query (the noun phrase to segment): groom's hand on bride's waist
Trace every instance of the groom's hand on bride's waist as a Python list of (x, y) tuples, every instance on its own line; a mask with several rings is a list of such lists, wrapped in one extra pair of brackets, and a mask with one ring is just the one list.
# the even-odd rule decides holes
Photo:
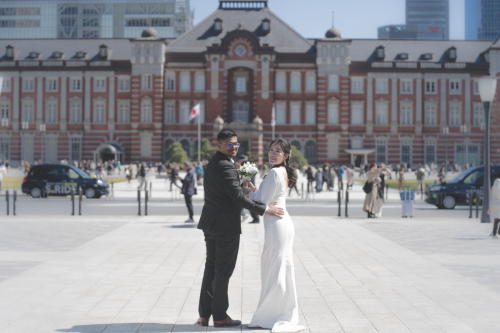
[(270, 216), (279, 217), (281, 217), (280, 218), (284, 216), (284, 212), (283, 208), (276, 207), (277, 202), (273, 202), (275, 203), (270, 204), (267, 209), (265, 213), (266, 214)]

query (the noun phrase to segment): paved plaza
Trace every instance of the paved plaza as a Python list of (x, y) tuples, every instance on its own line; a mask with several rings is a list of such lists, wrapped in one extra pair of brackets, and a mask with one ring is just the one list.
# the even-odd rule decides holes
[[(84, 216), (2, 216), (0, 223), (0, 332), (10, 333), (23, 332), (189, 332), (250, 331), (247, 327), (258, 301), (260, 289), (260, 255), (264, 237), (262, 224), (255, 225), (244, 223), (239, 258), (230, 286), (230, 316), (243, 320), (243, 326), (227, 329), (204, 328), (194, 325), (204, 264), (204, 244), (202, 234), (194, 224), (183, 223), (186, 215), (122, 216), (118, 210), (114, 217)], [(314, 207), (303, 206), (306, 211), (293, 219), (296, 228), (295, 255), (296, 276), (301, 324), (307, 327), (306, 332), (423, 332), (500, 332), (500, 298), (496, 279), (499, 275), (500, 240), (488, 238), (492, 224), (480, 224), (478, 220), (465, 218), (468, 212), (456, 210), (452, 212), (434, 210), (427, 217), (366, 219), (361, 217), (305, 216), (307, 211), (314, 211)]]

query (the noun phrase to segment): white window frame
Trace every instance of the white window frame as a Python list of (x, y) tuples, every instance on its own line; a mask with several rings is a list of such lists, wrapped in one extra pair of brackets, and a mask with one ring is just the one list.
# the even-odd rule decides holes
[(282, 125), (286, 124), (286, 101), (279, 101), (277, 102), (276, 103), (276, 124), (281, 125)]
[(11, 100), (7, 98), (3, 98), (1, 99), (0, 100), (0, 119), (7, 118), (5, 119), (10, 119), (11, 115)]
[(47, 99), (45, 102), (45, 122), (48, 123), (57, 123), (58, 121), (58, 100), (56, 99), (50, 98), (52, 99)]
[(376, 120), (375, 124), (378, 125), (385, 126), (389, 125), (389, 105), (388, 101), (377, 101), (375, 104), (375, 120)]
[[(408, 166), (412, 164), (412, 142), (411, 138), (401, 138), (400, 143), (400, 159), (401, 163), (407, 163)], [(403, 158), (403, 146), (408, 146), (409, 148), (408, 156), (410, 160), (406, 161)]]
[(121, 76), (123, 77), (118, 77), (118, 87), (117, 91), (120, 92), (129, 92), (130, 90), (130, 77), (125, 77)]
[[(427, 139), (425, 140), (424, 149), (424, 156), (425, 164), (426, 164), (430, 165), (433, 161), (435, 165), (437, 162), (437, 141), (434, 139)], [(427, 146), (435, 148), (434, 149), (433, 159), (432, 161), (427, 159), (428, 156), (427, 151)]]
[(191, 110), (190, 105), (190, 101), (185, 100), (181, 100), (179, 103), (179, 123), (182, 124), (189, 124), (189, 115)]
[(328, 74), (328, 91), (337, 92), (339, 91), (339, 76), (334, 74), (330, 74), (329, 76)]
[(424, 90), (426, 94), (437, 94), (437, 80), (433, 79), (429, 80), (425, 80), (425, 85)]
[(152, 123), (153, 121), (153, 99), (149, 97), (145, 97), (141, 99), (141, 122), (144, 123)]
[(3, 80), (1, 90), (3, 92), (10, 92), (12, 83), (11, 85), (12, 78), (10, 77), (4, 77)]
[(351, 93), (356, 93), (362, 94), (364, 91), (364, 78), (360, 77), (352, 77), (351, 80)]
[(330, 124), (335, 124), (333, 125), (339, 124), (339, 120), (340, 102), (337, 98), (330, 98), (328, 101), (328, 116), (327, 123)]
[[(82, 100), (80, 99), (70, 99), (70, 108), (69, 119), (69, 123), (77, 124), (82, 122)], [(77, 118), (79, 119), (74, 119)]]
[(94, 92), (106, 92), (106, 78), (104, 77), (95, 77), (94, 80)]
[(175, 122), (176, 116), (175, 118), (176, 112), (176, 107), (175, 109), (176, 104), (175, 100), (167, 100), (164, 105), (165, 111), (164, 109), (165, 115), (165, 123), (168, 124), (174, 124)]
[(400, 105), (400, 125), (412, 125), (413, 121), (413, 103), (411, 102), (401, 102)]
[[(430, 126), (436, 126), (437, 124), (437, 103), (435, 102), (426, 102), (424, 105), (424, 115), (425, 125)], [(429, 121), (430, 118), (428, 116), (428, 112), (431, 113), (433, 113), (432, 121)], [(431, 108), (432, 106), (432, 110)]]
[[(377, 164), (378, 164), (382, 163), (387, 164), (388, 156), (388, 142), (387, 138), (376, 138), (375, 143), (375, 160)], [(379, 158), (379, 150), (378, 148), (383, 146), (384, 148), (384, 157), (383, 159)]]
[(363, 101), (351, 101), (351, 125), (364, 125), (364, 113), (365, 113), (364, 109), (364, 105)]
[(294, 70), (291, 74), (291, 81), (290, 88), (290, 92), (295, 93), (301, 93), (302, 91), (301, 83), (302, 85), (301, 78), (301, 72), (295, 71)]
[(301, 114), (302, 102), (298, 101), (293, 101), (291, 102), (290, 103), (290, 124), (296, 125), (300, 125), (301, 123)]
[(107, 120), (106, 113), (106, 100), (104, 99), (95, 99), (93, 102), (93, 123), (100, 124), (105, 124)]
[(235, 92), (238, 93), (243, 93), (241, 94), (247, 93), (247, 78), (245, 77), (236, 77), (235, 80)]
[(125, 124), (130, 123), (130, 100), (128, 99), (119, 99), (117, 104), (117, 123), (120, 124)]
[(285, 92), (287, 91), (286, 86), (286, 72), (280, 71), (278, 71), (276, 75), (276, 92)]
[(449, 90), (450, 94), (461, 94), (462, 90), (462, 87), (461, 80), (450, 80), (449, 83)]
[(475, 95), (479, 95), (479, 89), (478, 80), (473, 80), (473, 94)]
[(315, 72), (308, 72), (306, 75), (306, 92), (316, 92), (316, 75), (313, 73)]
[(82, 90), (82, 78), (70, 78), (70, 87), (69, 91), (72, 92), (81, 92)]
[(305, 124), (309, 125), (313, 125), (316, 124), (316, 102), (314, 101), (306, 101), (305, 116)]
[(176, 76), (175, 72), (167, 72), (165, 78), (165, 91), (176, 91)]
[(400, 93), (403, 94), (412, 94), (413, 92), (413, 80), (409, 79), (402, 79), (400, 82)]
[[(80, 161), (82, 156), (81, 152), (82, 150), (82, 142), (81, 137), (70, 137), (70, 155), (69, 157), (70, 161)], [(75, 146), (79, 147), (75, 150)]]
[(474, 102), (473, 105), (473, 126), (481, 126), (484, 121), (484, 107), (482, 102)]
[(35, 103), (34, 99), (29, 98), (31, 99), (22, 100), (21, 119), (22, 122), (34, 123), (35, 121)]
[(47, 78), (46, 81), (46, 92), (57, 92), (58, 90), (58, 78)]
[(195, 91), (202, 92), (206, 90), (205, 87), (206, 86), (205, 81), (205, 73), (201, 72), (197, 72), (195, 76)]
[(30, 77), (28, 78), (22, 78), (22, 85), (23, 83), (22, 91), (25, 92), (34, 92), (35, 90), (35, 78)]
[(449, 126), (460, 126), (462, 123), (462, 108), (461, 103), (450, 103), (449, 108)]
[(151, 74), (142, 74), (141, 85), (141, 90), (145, 91), (149, 91), (153, 90), (153, 75)]
[(375, 92), (378, 94), (387, 94), (389, 90), (388, 89), (388, 80), (386, 79), (376, 79), (375, 82)]
[(183, 92), (190, 92), (191, 90), (191, 82), (190, 78), (191, 74), (190, 72), (181, 72), (180, 79), (180, 91)]

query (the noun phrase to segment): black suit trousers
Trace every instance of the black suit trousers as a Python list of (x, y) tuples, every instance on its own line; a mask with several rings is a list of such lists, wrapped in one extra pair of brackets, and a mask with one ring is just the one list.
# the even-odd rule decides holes
[(227, 316), (227, 310), (229, 306), (228, 293), (228, 288), (229, 280), (233, 273), (236, 264), (240, 239), (240, 234), (228, 235), (216, 234), (212, 229), (204, 232), (207, 253), (204, 274), (201, 289), (199, 307), (199, 315), (203, 318), (210, 318), (212, 315), (214, 321), (224, 320)]

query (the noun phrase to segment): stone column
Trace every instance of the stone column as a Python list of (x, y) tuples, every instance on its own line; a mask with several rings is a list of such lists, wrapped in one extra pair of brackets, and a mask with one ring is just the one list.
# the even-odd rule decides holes
[(85, 85), (84, 88), (84, 130), (86, 131), (90, 131), (91, 127), (91, 78), (88, 72), (84, 78)]
[(464, 80), (465, 82), (465, 122), (464, 122), (468, 129), (472, 128), (471, 127), (471, 80), (472, 79), (468, 78)]
[(66, 76), (62, 76), (61, 79), (61, 87), (60, 91), (61, 95), (60, 104), (60, 130), (64, 132), (67, 128), (67, 82), (68, 78)]
[(447, 79), (442, 78), (441, 80), (440, 99), (440, 117), (441, 115), (440, 127), (442, 128), (446, 126), (448, 122), (447, 119), (447, 99), (446, 101), (447, 93)]
[(36, 103), (36, 128), (38, 129), (40, 124), (43, 122), (43, 77), (41, 76), (37, 76), (39, 77), (36, 77), (37, 82)]
[(217, 99), (219, 94), (219, 66), (220, 60), (218, 56), (212, 56), (212, 59), (210, 59), (211, 63), (211, 84), (210, 88), (211, 92), (211, 96), (213, 99)]
[(367, 115), (366, 132), (369, 134), (373, 132), (373, 78), (369, 77), (367, 79)]
[[(115, 81), (116, 79), (114, 75), (113, 75), (109, 77), (109, 86), (108, 113), (108, 131), (114, 131), (115, 129)], [(154, 81), (152, 77), (153, 83), (154, 86)]]
[(398, 93), (398, 79), (396, 78), (392, 78), (391, 81), (391, 125), (391, 133), (397, 133), (398, 131), (398, 121), (397, 123), (398, 115), (398, 99), (397, 101)]
[(20, 78), (16, 76), (16, 77), (12, 78), (14, 79), (13, 92), (12, 112), (13, 118), (12, 124), (14, 132), (19, 130), (20, 102)]
[(422, 133), (423, 119), (423, 108), (422, 87), (422, 80), (423, 79), (420, 78), (416, 79), (416, 101), (415, 105), (416, 119), (415, 129), (416, 133)]

